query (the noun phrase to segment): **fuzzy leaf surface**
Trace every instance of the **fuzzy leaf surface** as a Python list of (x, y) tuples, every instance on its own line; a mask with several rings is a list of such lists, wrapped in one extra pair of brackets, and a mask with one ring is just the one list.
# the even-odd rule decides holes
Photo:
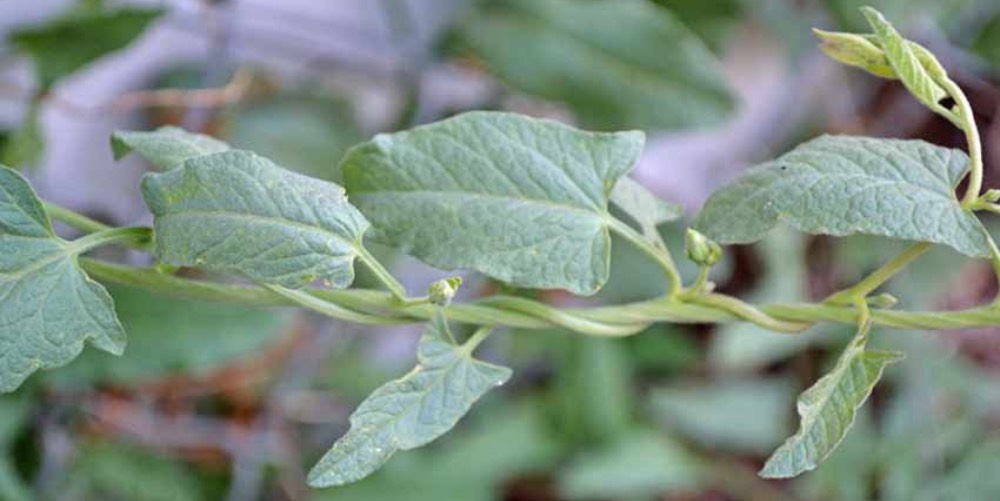
[(34, 371), (65, 365), (81, 353), (85, 340), (102, 350), (118, 355), (125, 349), (125, 333), (115, 315), (111, 298), (103, 287), (89, 278), (77, 265), (76, 256), (79, 251), (71, 242), (63, 241), (54, 234), (49, 218), (27, 181), (13, 170), (0, 166), (0, 392), (12, 392)]
[(167, 172), (146, 174), (142, 183), (143, 195), (155, 218), (156, 244), (157, 254), (162, 262), (180, 266), (197, 266), (222, 272), (236, 273), (256, 281), (295, 288), (304, 286), (318, 279), (328, 281), (332, 287), (345, 288), (354, 280), (353, 263), (361, 248), (362, 237), (369, 223), (348, 201), (341, 186), (287, 171), (264, 158), (246, 151), (231, 150), (186, 160), (183, 166)]
[(373, 224), (373, 238), (397, 247), (431, 265), (443, 269), (469, 268), (518, 286), (540, 288), (563, 288), (582, 295), (596, 292), (607, 279), (610, 247), (608, 201), (612, 188), (638, 159), (645, 139), (641, 132), (595, 133), (582, 131), (551, 121), (534, 119), (508, 113), (471, 112), (437, 123), (394, 134), (382, 135), (349, 151), (343, 163), (344, 179), (352, 200)]
[(799, 431), (783, 443), (770, 457), (759, 474), (766, 478), (789, 478), (814, 469), (835, 450), (847, 434), (855, 419), (858, 410), (867, 399), (887, 366), (903, 358), (903, 353), (866, 350), (859, 335), (846, 349), (831, 372), (824, 376), (800, 396), (796, 407), (801, 419)]
[(467, 349), (455, 344), (443, 316), (439, 314), (431, 322), (420, 341), (418, 365), (410, 373), (375, 390), (350, 417), (351, 428), (315, 466), (309, 476), (309, 484), (314, 487), (329, 487), (347, 484), (365, 478), (386, 463), (397, 451), (414, 449), (433, 441), (451, 429), (485, 393), (507, 381), (511, 375), (510, 369), (479, 361), (473, 358)]
[(226, 151), (231, 148), (225, 143), (206, 135), (188, 132), (181, 128), (170, 126), (165, 126), (152, 131), (118, 131), (113, 134), (111, 144), (115, 160), (119, 160), (132, 152), (136, 152), (161, 170), (169, 170), (179, 166), (187, 160), (205, 155)]
[(968, 169), (968, 157), (962, 152), (915, 140), (878, 139), (846, 136), (824, 136), (803, 144), (776, 160), (751, 169), (738, 181), (711, 195), (695, 222), (696, 228), (710, 238), (725, 244), (756, 242), (780, 222), (807, 233), (843, 236), (861, 233), (906, 240), (931, 242), (946, 245), (966, 255), (980, 257), (989, 253), (983, 226), (973, 214), (963, 209), (954, 194), (954, 188)]

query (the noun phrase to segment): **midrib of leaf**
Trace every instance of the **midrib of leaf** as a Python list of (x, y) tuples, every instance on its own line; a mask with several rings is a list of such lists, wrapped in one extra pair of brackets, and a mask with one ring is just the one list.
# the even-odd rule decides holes
[(221, 218), (229, 218), (250, 220), (293, 227), (306, 231), (325, 235), (329, 235), (340, 241), (345, 243), (356, 249), (362, 245), (360, 241), (348, 239), (319, 225), (312, 225), (296, 221), (273, 216), (265, 216), (261, 215), (226, 211), (190, 210), (180, 210), (182, 211), (165, 214), (157, 217), (161, 221), (173, 218), (184, 219), (182, 218), (196, 216), (210, 218), (214, 217)]
[(490, 200), (497, 200), (516, 205), (533, 205), (557, 211), (571, 211), (604, 220), (603, 216), (610, 217), (605, 208), (593, 211), (584, 208), (571, 205), (566, 205), (534, 199), (519, 198), (515, 196), (455, 191), (415, 190), (385, 190), (381, 189), (376, 192), (360, 192), (352, 195), (356, 198), (361, 197), (377, 199), (382, 196), (398, 196), (403, 195), (407, 197), (439, 199), (444, 198), (476, 198)]
[(432, 380), (433, 384), (428, 384), (424, 391), (418, 392), (416, 398), (400, 412), (386, 421), (380, 422), (385, 426), (394, 426), (412, 411), (420, 406), (431, 392), (431, 389), (443, 384), (449, 374), (463, 362), (475, 362), (459, 346), (449, 346), (453, 352), (458, 354), (451, 363), (445, 366), (437, 367), (430, 369), (426, 368), (422, 363), (403, 376), (400, 380), (405, 380), (411, 378), (422, 371), (428, 373), (438, 373)]
[[(539, 18), (528, 15), (522, 10), (517, 10), (522, 14), (521, 19), (544, 29), (554, 27), (554, 32), (561, 34), (566, 38), (577, 43), (576, 45), (583, 47), (600, 61), (594, 66), (603, 67), (612, 66), (617, 68), (630, 76), (637, 76), (644, 85), (654, 91), (660, 91), (665, 87), (671, 91), (683, 93), (695, 89), (700, 93), (707, 96), (712, 96), (711, 92), (705, 92), (699, 84), (685, 87), (686, 81), (666, 76), (671, 73), (660, 74), (634, 61), (627, 59), (627, 55), (613, 52), (599, 45), (592, 44), (587, 40), (555, 23), (551, 23), (547, 18)], [(519, 19), (509, 14), (505, 17)]]
[[(600, 210), (600, 200), (594, 200), (580, 185), (578, 180), (559, 166), (557, 162), (536, 149), (524, 145), (521, 140), (511, 137), (507, 132), (489, 121), (485, 121), (481, 124), (490, 128), (508, 141), (504, 145), (526, 153), (551, 167), (553, 172), (558, 172), (589, 207), (596, 210)], [(452, 143), (488, 164), (504, 179), (517, 194), (525, 199), (530, 199), (524, 192), (491, 157), (471, 147), (442, 129), (428, 129), (426, 133), (446, 138)], [(461, 185), (452, 171), (438, 159), (425, 152), (406, 143), (396, 143), (396, 147), (402, 147), (408, 151), (415, 152), (430, 160), (450, 175), (457, 185)], [(528, 176), (540, 191), (545, 192), (541, 185), (534, 179)], [(477, 134), (473, 134), (481, 145), (487, 142)], [(398, 162), (392, 161), (399, 167)], [(407, 171), (403, 167), (401, 171)]]
[(31, 265), (19, 269), (13, 273), (6, 273), (0, 272), (0, 277), (8, 278), (18, 282), (26, 276), (42, 269), (61, 260), (73, 257), (75, 255), (70, 244), (60, 240), (52, 239), (52, 243), (61, 247), (62, 249), (53, 249), (46, 258), (32, 262)]

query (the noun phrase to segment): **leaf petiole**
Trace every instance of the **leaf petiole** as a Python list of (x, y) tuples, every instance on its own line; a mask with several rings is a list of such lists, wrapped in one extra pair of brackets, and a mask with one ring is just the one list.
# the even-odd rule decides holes
[(47, 201), (42, 201), (45, 210), (51, 219), (60, 221), (72, 227), (87, 233), (95, 233), (107, 231), (113, 229), (113, 227), (97, 221), (69, 209)]
[(358, 258), (375, 276), (393, 295), (398, 301), (404, 304), (419, 304), (427, 302), (427, 298), (420, 298), (414, 299), (408, 298), (405, 288), (363, 245), (357, 245)]
[(114, 228), (93, 233), (67, 243), (67, 250), (71, 253), (75, 255), (81, 254), (98, 247), (114, 243), (125, 245), (131, 247), (136, 247), (143, 248), (151, 241), (152, 235), (152, 229), (147, 227), (126, 227), (122, 228)]
[(824, 304), (839, 305), (848, 305), (856, 303), (858, 299), (865, 297), (889, 280), (895, 275), (930, 249), (932, 244), (927, 241), (914, 244), (859, 282), (849, 288), (836, 293), (824, 300)]
[(682, 280), (670, 253), (665, 246), (657, 246), (645, 239), (629, 226), (615, 218), (609, 217), (606, 221), (611, 230), (628, 241), (640, 250), (652, 258), (662, 269), (668, 281), (668, 290), (667, 295), (671, 297), (675, 296), (682, 291)]

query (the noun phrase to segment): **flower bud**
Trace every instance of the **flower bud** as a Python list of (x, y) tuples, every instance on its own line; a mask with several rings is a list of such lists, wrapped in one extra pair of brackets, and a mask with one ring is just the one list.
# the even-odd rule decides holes
[(819, 48), (831, 58), (846, 65), (860, 68), (876, 76), (891, 79), (898, 78), (881, 48), (864, 35), (840, 32), (830, 32), (814, 28), (814, 32), (821, 40)]
[(462, 284), (462, 277), (451, 277), (446, 279), (442, 279), (434, 282), (429, 286), (428, 291), (429, 301), (433, 304), (441, 306), (448, 306)]
[(717, 243), (709, 239), (699, 232), (689, 228), (687, 231), (685, 239), (685, 247), (686, 253), (689, 259), (700, 266), (711, 266), (717, 263), (722, 257), (722, 249)]
[(1000, 190), (996, 189), (989, 189), (981, 195), (980, 200), (987, 203), (997, 203), (1000, 199)]

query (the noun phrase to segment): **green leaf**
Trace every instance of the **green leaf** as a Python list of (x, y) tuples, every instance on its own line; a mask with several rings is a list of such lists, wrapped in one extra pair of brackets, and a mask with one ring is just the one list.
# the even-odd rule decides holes
[(869, 7), (861, 7), (862, 11), (874, 31), (875, 37), (886, 58), (898, 77), (910, 93), (928, 108), (939, 112), (943, 109), (939, 102), (949, 94), (937, 83), (936, 79), (945, 78), (944, 70), (930, 53), (912, 45), (900, 35), (890, 23), (877, 11)]
[(638, 224), (644, 236), (648, 239), (658, 239), (657, 226), (679, 219), (683, 213), (683, 208), (679, 205), (666, 202), (660, 199), (641, 184), (626, 176), (618, 181), (610, 195), (610, 201)]
[(706, 203), (694, 224), (697, 229), (720, 243), (749, 243), (759, 240), (780, 222), (807, 233), (843, 236), (860, 233), (900, 239), (932, 242), (947, 245), (966, 255), (979, 257), (988, 255), (984, 228), (973, 214), (962, 209), (954, 194), (954, 188), (968, 168), (968, 158), (962, 151), (943, 148), (920, 141), (840, 136), (824, 136), (806, 143), (776, 160), (750, 170), (737, 182), (713, 194)]
[(256, 281), (298, 288), (320, 279), (337, 288), (348, 287), (354, 279), (353, 261), (362, 250), (362, 237), (369, 223), (348, 201), (340, 186), (290, 172), (261, 157), (246, 151), (232, 150), (189, 159), (181, 167), (167, 172), (146, 174), (142, 183), (143, 195), (155, 218), (156, 248), (159, 259), (164, 263), (181, 266), (197, 266), (216, 271), (236, 273)]
[(647, 500), (662, 499), (662, 495), (695, 490), (701, 486), (704, 477), (698, 461), (680, 445), (661, 433), (643, 430), (637, 430), (606, 448), (585, 454), (570, 464), (559, 476), (558, 487), (561, 496), (571, 500), (582, 499), (614, 499)]
[(642, 132), (588, 133), (551, 121), (533, 119), (509, 113), (473, 112), (397, 134), (381, 135), (349, 151), (342, 165), (347, 187), (354, 202), (373, 223), (373, 238), (397, 247), (433, 266), (446, 269), (469, 268), (518, 286), (540, 288), (564, 288), (579, 294), (594, 294), (607, 279), (610, 248), (608, 202), (610, 190), (638, 159), (644, 142)]
[(386, 384), (371, 394), (350, 417), (351, 428), (320, 461), (309, 474), (309, 484), (316, 488), (343, 485), (362, 479), (380, 468), (399, 450), (409, 450), (425, 445), (449, 431), (477, 400), (490, 390), (506, 382), (511, 376), (510, 369), (482, 362), (473, 358), (468, 347), (455, 345), (443, 315), (438, 314), (425, 331), (420, 343), (417, 367), (404, 377)]
[(58, 80), (75, 72), (102, 56), (124, 48), (145, 31), (152, 22), (163, 13), (160, 9), (122, 8), (113, 11), (103, 12), (86, 9), (75, 10), (45, 25), (18, 30), (11, 34), (10, 39), (14, 46), (34, 60), (38, 74), (39, 84), (42, 90), (47, 90)]
[(864, 345), (867, 335), (867, 328), (863, 328), (842, 354), (834, 368), (800, 396), (796, 407), (801, 419), (799, 431), (787, 440), (774, 452), (760, 472), (761, 476), (767, 478), (789, 478), (814, 469), (835, 450), (847, 434), (861, 405), (865, 402), (887, 366), (903, 358), (903, 353), (866, 350)]
[(47, 214), (26, 180), (13, 170), (0, 166), (0, 316), (3, 320), (0, 324), (0, 392), (13, 392), (33, 371), (65, 365), (82, 351), (84, 341), (88, 341), (96, 347), (117, 355), (122, 353), (125, 343), (125, 334), (115, 315), (111, 298), (103, 287), (90, 279), (77, 265), (76, 256), (81, 249), (58, 238), (54, 233)]
[(197, 302), (158, 295), (139, 289), (116, 286), (109, 288), (119, 318), (129, 336), (128, 355), (123, 357), (113, 357), (97, 352), (87, 352), (66, 368), (50, 373), (50, 379), (63, 389), (108, 382), (123, 385), (134, 385), (175, 374), (203, 376), (231, 362), (258, 356), (269, 346), (276, 342), (291, 320), (291, 311), (238, 305)]
[(650, 401), (653, 412), (664, 425), (683, 433), (701, 445), (709, 449), (750, 453), (767, 453), (788, 436), (787, 410), (794, 400), (794, 386), (786, 379), (730, 379), (695, 385), (687, 385), (659, 388), (652, 393)]
[(113, 134), (111, 142), (113, 153), (115, 160), (119, 160), (132, 152), (136, 152), (161, 170), (170, 170), (179, 166), (187, 160), (205, 155), (227, 151), (231, 148), (225, 143), (206, 135), (191, 133), (177, 127), (166, 126), (150, 132), (136, 131), (117, 131)]
[(601, 0), (582, 2), (571, 0), (510, 0), (502, 2), (485, 2), (460, 24), (459, 41), (484, 59), (489, 68), (507, 83), (528, 93), (567, 104), (588, 127), (610, 130), (627, 128), (668, 129), (713, 125), (722, 121), (734, 108), (734, 100), (712, 54), (685, 26), (666, 10), (642, 1)]

